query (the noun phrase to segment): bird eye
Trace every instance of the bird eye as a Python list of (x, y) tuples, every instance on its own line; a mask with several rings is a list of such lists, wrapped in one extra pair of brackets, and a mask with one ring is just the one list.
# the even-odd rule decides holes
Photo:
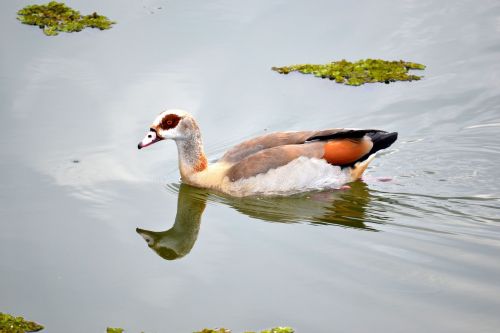
[(152, 135), (150, 134), (146, 137), (151, 138), (152, 138)]
[(167, 120), (167, 125), (172, 125), (173, 121), (172, 123), (172, 120)]

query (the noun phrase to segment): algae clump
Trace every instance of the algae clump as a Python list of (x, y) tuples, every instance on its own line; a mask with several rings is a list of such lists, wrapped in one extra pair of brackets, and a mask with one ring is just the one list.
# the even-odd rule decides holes
[[(277, 328), (273, 328), (266, 330), (261, 331), (260, 333), (294, 333), (294, 330), (290, 327), (275, 327)], [(244, 332), (247, 333), (255, 333), (253, 332)]]
[(42, 330), (44, 327), (34, 322), (25, 320), (23, 317), (15, 317), (11, 315), (2, 313), (0, 311), (0, 332), (5, 333), (15, 333), (34, 332)]
[(115, 328), (107, 327), (106, 332), (107, 333), (123, 333), (124, 331), (124, 329), (120, 328)]
[(29, 5), (21, 9), (17, 13), (17, 19), (24, 24), (35, 25), (42, 29), (47, 36), (54, 36), (61, 32), (73, 32), (80, 31), (86, 28), (97, 28), (101, 30), (110, 29), (115, 22), (110, 20), (106, 17), (98, 14), (95, 12), (89, 15), (82, 16), (80, 12), (69, 7), (62, 3), (52, 1), (47, 4), (41, 5)]
[(267, 330), (260, 332), (263, 333), (294, 333), (294, 330), (290, 327), (275, 327), (277, 328), (272, 328), (271, 330)]
[[(293, 329), (289, 327), (276, 327), (274, 328), (273, 328), (261, 331), (260, 333), (294, 333)], [(224, 328), (212, 329), (208, 329), (206, 328), (202, 330), (193, 333), (231, 333), (231, 330)], [(258, 332), (251, 331), (247, 331), (243, 333), (256, 333)]]
[(345, 60), (337, 61), (322, 65), (312, 64), (303, 64), (280, 67), (272, 67), (273, 70), (281, 74), (286, 74), (295, 71), (305, 74), (312, 74), (317, 77), (333, 80), (338, 83), (354, 86), (358, 86), (367, 83), (383, 82), (387, 84), (397, 81), (407, 81), (420, 80), (421, 76), (409, 74), (410, 69), (424, 70), (426, 66), (416, 63), (401, 60), (397, 61), (389, 61), (378, 59), (366, 59), (355, 62), (350, 62)]
[[(34, 322), (28, 321), (21, 317), (15, 317), (11, 315), (2, 313), (0, 311), (0, 333), (15, 333), (36, 332), (44, 329), (44, 327)], [(263, 330), (259, 333), (294, 333), (293, 329), (289, 327), (277, 327), (265, 330)], [(231, 330), (224, 328), (210, 329), (206, 328), (202, 330), (193, 333), (231, 333)], [(106, 333), (123, 333), (125, 329), (121, 328), (106, 327)], [(253, 331), (247, 331), (244, 333), (258, 333)]]

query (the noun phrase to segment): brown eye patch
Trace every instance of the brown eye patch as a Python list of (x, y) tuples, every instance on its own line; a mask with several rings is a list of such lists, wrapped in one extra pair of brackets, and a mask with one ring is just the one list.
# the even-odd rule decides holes
[(182, 118), (175, 114), (169, 114), (165, 116), (164, 116), (160, 124), (159, 125), (161, 129), (166, 130), (173, 128), (175, 128), (181, 119)]

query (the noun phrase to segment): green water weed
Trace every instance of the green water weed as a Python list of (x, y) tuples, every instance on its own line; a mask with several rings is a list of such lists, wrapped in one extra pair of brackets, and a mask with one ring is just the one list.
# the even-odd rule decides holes
[(344, 84), (354, 86), (358, 86), (367, 83), (372, 83), (379, 82), (388, 84), (397, 81), (408, 81), (419, 80), (423, 77), (417, 75), (409, 74), (409, 70), (424, 70), (426, 66), (417, 63), (400, 60), (398, 61), (389, 61), (378, 59), (367, 59), (351, 62), (346, 60), (336, 61), (322, 65), (314, 64), (302, 64), (279, 67), (272, 67), (273, 70), (281, 74), (288, 74), (295, 71), (305, 74), (311, 74), (317, 77), (334, 81), (340, 84)]

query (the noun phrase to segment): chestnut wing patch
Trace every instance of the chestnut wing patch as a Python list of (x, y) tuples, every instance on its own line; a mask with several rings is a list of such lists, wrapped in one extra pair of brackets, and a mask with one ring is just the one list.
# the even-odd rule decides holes
[(357, 161), (370, 152), (373, 147), (372, 141), (367, 137), (360, 139), (339, 139), (331, 140), (325, 143), (324, 148), (324, 154), (323, 158), (329, 163), (334, 165), (343, 166), (350, 165)]

